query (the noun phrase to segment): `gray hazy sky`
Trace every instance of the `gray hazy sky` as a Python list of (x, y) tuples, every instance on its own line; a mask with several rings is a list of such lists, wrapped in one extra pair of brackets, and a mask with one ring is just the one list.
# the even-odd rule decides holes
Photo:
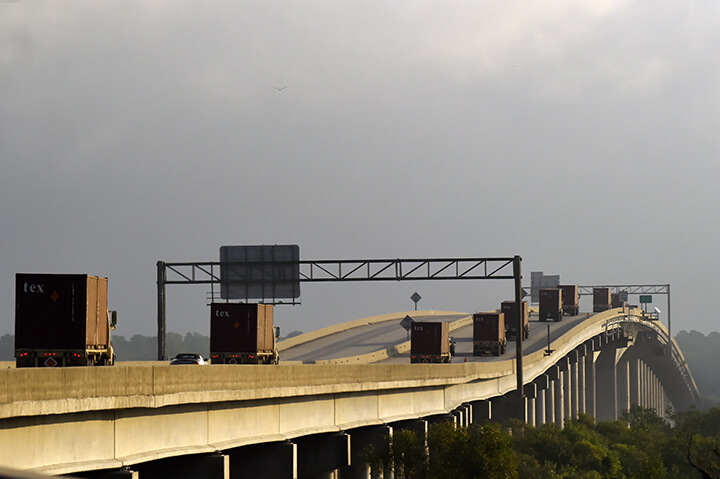
[[(526, 285), (532, 271), (542, 270), (572, 284), (671, 284), (673, 329), (719, 330), (713, 314), (718, 266), (720, 151), (720, 3), (713, 1), (355, 1), (0, 1), (0, 333), (13, 333), (15, 272), (86, 273), (109, 277), (110, 307), (119, 311), (119, 335), (156, 334), (156, 261), (217, 261), (220, 245), (299, 244), (301, 259), (522, 256)], [(494, 308), (513, 295), (511, 282), (404, 283), (303, 285), (302, 306), (277, 308), (276, 321), (285, 330), (310, 330), (340, 321), (413, 308), (409, 296), (416, 290), (423, 296), (420, 308), (471, 311)], [(168, 287), (168, 330), (209, 333), (205, 286)]]

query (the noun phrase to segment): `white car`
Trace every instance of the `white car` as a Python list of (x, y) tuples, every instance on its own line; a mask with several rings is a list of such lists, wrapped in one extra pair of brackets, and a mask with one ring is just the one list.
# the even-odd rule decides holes
[(200, 354), (194, 353), (180, 353), (170, 360), (170, 365), (205, 365), (209, 364)]

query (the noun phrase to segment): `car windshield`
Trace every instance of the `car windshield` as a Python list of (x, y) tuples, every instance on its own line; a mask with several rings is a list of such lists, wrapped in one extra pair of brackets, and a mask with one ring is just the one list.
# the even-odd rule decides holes
[(193, 354), (188, 353), (184, 354), (179, 354), (174, 358), (177, 359), (192, 359), (194, 360), (199, 359), (199, 355), (197, 354)]

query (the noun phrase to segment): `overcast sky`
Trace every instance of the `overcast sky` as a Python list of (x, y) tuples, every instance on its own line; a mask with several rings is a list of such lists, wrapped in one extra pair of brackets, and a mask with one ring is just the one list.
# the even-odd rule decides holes
[[(720, 153), (720, 3), (713, 1), (339, 1), (0, 1), (0, 333), (13, 333), (15, 272), (84, 273), (109, 277), (110, 307), (119, 311), (119, 335), (156, 334), (156, 262), (217, 261), (221, 245), (299, 244), (301, 259), (522, 256), (526, 285), (533, 270), (559, 275), (566, 284), (671, 284), (673, 330), (714, 331), (718, 266)], [(511, 282), (476, 282), (303, 284), (302, 306), (276, 308), (276, 321), (285, 331), (308, 331), (341, 321), (414, 308), (409, 295), (421, 293), (420, 308), (465, 311), (493, 309), (513, 295)], [(206, 286), (169, 286), (168, 330), (209, 334)], [(655, 297), (655, 305), (665, 311), (665, 298)]]

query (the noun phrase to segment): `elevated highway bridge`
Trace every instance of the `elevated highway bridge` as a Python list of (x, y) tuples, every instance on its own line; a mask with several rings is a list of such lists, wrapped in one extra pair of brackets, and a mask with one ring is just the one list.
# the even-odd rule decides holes
[[(640, 310), (620, 308), (592, 315), (585, 314), (554, 323), (531, 322), (531, 334), (523, 350), (523, 395), (517, 394), (515, 357), (511, 347), (499, 358), (476, 358), (469, 354), (470, 315), (443, 311), (405, 312), (357, 320), (280, 342), (281, 365), (273, 366), (244, 365), (172, 366), (162, 363), (92, 368), (0, 369), (0, 466), (46, 474), (75, 474), (83, 477), (186, 478), (286, 477), (291, 478), (369, 477), (369, 471), (358, 455), (366, 445), (381, 442), (399, 428), (425, 432), (432, 421), (451, 420), (459, 424), (520, 418), (534, 425), (563, 422), (584, 412), (602, 420), (613, 420), (633, 404), (654, 408), (662, 415), (668, 406), (681, 411), (698, 403), (698, 391), (679, 348), (659, 322), (645, 320)], [(407, 334), (397, 323), (408, 314), (417, 319), (440, 319), (449, 322), (458, 347), (452, 364), (409, 364)], [(551, 336), (548, 355), (548, 324)]]

